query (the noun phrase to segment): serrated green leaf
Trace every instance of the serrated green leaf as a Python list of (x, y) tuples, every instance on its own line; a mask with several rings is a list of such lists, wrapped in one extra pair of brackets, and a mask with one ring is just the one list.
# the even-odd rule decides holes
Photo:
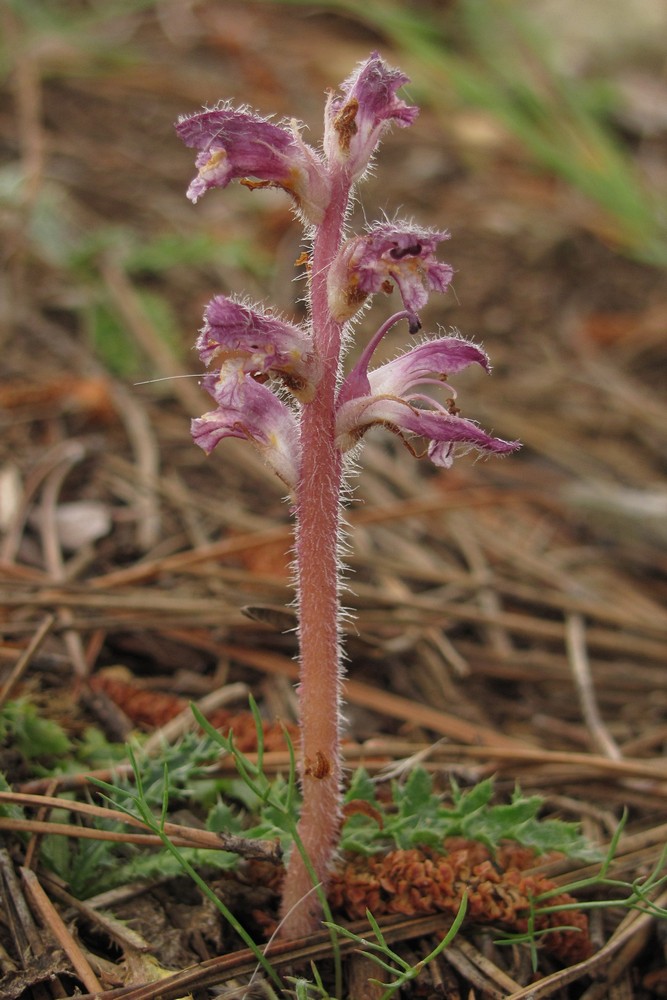
[(344, 797), (345, 804), (355, 800), (359, 800), (367, 802), (378, 809), (378, 804), (375, 791), (375, 785), (365, 768), (358, 768), (354, 773), (347, 791)]
[(421, 813), (432, 814), (440, 802), (440, 796), (433, 796), (433, 778), (424, 768), (418, 767), (412, 770), (406, 782), (402, 785), (394, 785), (394, 800), (402, 815), (412, 815), (417, 816)]
[(206, 829), (218, 833), (220, 832), (238, 834), (242, 833), (244, 828), (240, 817), (238, 811), (232, 808), (229, 803), (219, 799), (209, 811), (206, 822)]
[(493, 805), (493, 779), (486, 779), (470, 789), (461, 790), (454, 780), (451, 784), (451, 803), (445, 804), (440, 793), (434, 792), (432, 776), (423, 768), (417, 766), (404, 783), (395, 782), (392, 786), (392, 805), (388, 806), (376, 797), (374, 784), (364, 771), (353, 777), (346, 801), (362, 800), (369, 803), (378, 815), (367, 815), (363, 812), (355, 812), (346, 819), (343, 829), (341, 845), (343, 850), (370, 855), (384, 849), (420, 847), (441, 848), (446, 837), (459, 836), (485, 844), (493, 853), (503, 841), (513, 840), (534, 850), (539, 855), (556, 852), (589, 860), (599, 860), (600, 855), (580, 833), (577, 824), (538, 818), (543, 802), (539, 796), (524, 796), (519, 788), (515, 789), (510, 802)]
[(456, 812), (461, 816), (467, 816), (487, 806), (491, 801), (493, 794), (493, 780), (489, 778), (480, 782), (472, 788), (463, 792), (458, 791), (453, 797), (456, 807)]
[(519, 826), (512, 837), (525, 846), (533, 848), (538, 855), (554, 852), (562, 853), (567, 856), (590, 862), (600, 861), (602, 857), (602, 852), (582, 835), (577, 823), (570, 823), (555, 819), (540, 820), (536, 819)]
[(402, 840), (407, 847), (431, 847), (435, 849), (441, 849), (445, 838), (442, 835), (437, 829), (429, 829), (421, 827), (417, 827), (409, 831), (404, 832)]

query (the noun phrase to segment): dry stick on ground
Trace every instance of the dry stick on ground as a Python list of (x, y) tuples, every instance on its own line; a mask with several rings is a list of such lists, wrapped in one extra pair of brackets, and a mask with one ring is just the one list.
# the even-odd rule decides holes
[[(278, 842), (256, 839), (249, 839), (165, 822), (161, 827), (164, 833), (180, 846), (188, 846), (218, 850), (229, 850), (247, 857), (258, 858), (276, 863), (280, 861), (281, 853)], [(143, 830), (149, 829), (143, 821), (122, 811), (45, 795), (41, 796), (18, 792), (0, 792), (0, 801), (36, 807), (61, 808), (90, 817), (111, 820)], [(61, 833), (66, 835), (119, 841), (140, 838), (139, 843), (156, 842), (160, 844), (160, 838), (149, 834), (125, 834), (65, 824), (0, 817), (0, 829), (19, 829), (42, 833)]]
[[(507, 748), (528, 746), (522, 742), (505, 737), (497, 731), (484, 726), (466, 722), (454, 716), (361, 682), (346, 679), (344, 683), (345, 698), (349, 702), (426, 728), (443, 735), (477, 744), (505, 746)], [(297, 679), (297, 668), (293, 661), (284, 656), (259, 650), (252, 650), (223, 643), (219, 649), (239, 662), (272, 674), (276, 674), (293, 679)]]
[[(608, 776), (650, 779), (658, 808), (667, 794), (667, 773), (663, 757), (648, 760), (627, 758), (619, 762), (614, 762), (605, 757), (565, 751), (551, 751), (525, 746), (512, 747), (497, 745), (475, 746), (445, 743), (438, 749), (437, 762), (423, 764), (427, 768), (441, 772), (444, 763), (460, 764), (464, 761), (480, 761), (485, 773), (494, 773), (501, 776), (507, 769), (513, 777), (518, 763), (535, 769), (543, 769), (558, 765), (568, 768), (568, 773), (580, 782)], [(402, 743), (396, 740), (373, 739), (362, 745), (346, 744), (344, 748), (345, 758), (348, 764), (362, 764), (368, 771), (375, 772), (393, 765), (393, 757), (398, 753), (408, 756), (424, 750), (431, 752), (431, 744)], [(21, 784), (19, 792), (29, 794), (42, 794), (52, 780), (56, 780), (60, 789), (65, 792), (86, 786), (90, 777), (110, 782), (117, 776), (132, 777), (131, 768), (126, 763), (112, 767), (59, 776), (55, 779), (37, 779)], [(264, 752), (262, 759), (266, 773), (284, 772), (291, 765), (288, 751)], [(216, 765), (215, 774), (234, 774), (236, 770), (233, 760), (225, 758)], [(244, 754), (253, 765), (258, 761), (257, 753)], [(402, 698), (407, 711), (411, 711), (414, 703)], [(469, 735), (472, 741), (477, 728), (469, 724)], [(439, 713), (443, 729), (449, 717)], [(403, 712), (397, 717), (408, 720), (412, 717)], [(370, 694), (379, 689), (367, 688)], [(664, 781), (657, 780), (664, 775)]]
[(560, 764), (581, 770), (582, 777), (599, 772), (620, 777), (636, 777), (652, 779), (663, 795), (667, 795), (667, 762), (664, 758), (612, 760), (604, 756), (566, 751), (551, 751), (525, 744), (520, 746), (517, 742), (513, 748), (500, 744), (486, 746), (482, 748), (466, 745), (446, 744), (442, 753), (449, 758), (454, 757), (476, 758), (482, 753), (500, 767), (503, 762), (519, 763), (523, 762), (538, 765)]
[[(45, 794), (53, 781), (61, 791), (70, 791), (87, 787), (90, 778), (97, 779), (111, 783), (121, 777), (132, 779), (133, 773), (130, 763), (113, 764), (113, 766), (76, 773), (64, 774), (53, 777), (33, 779), (18, 786), (16, 790), (22, 793), (40, 795)], [(372, 771), (384, 768), (389, 762), (388, 756), (372, 752), (362, 746), (354, 744), (345, 744), (344, 749), (345, 759), (350, 764), (363, 761), (363, 766)], [(283, 773), (289, 769), (291, 760), (289, 752), (285, 751), (265, 751), (262, 757), (263, 770), (268, 774)], [(236, 766), (232, 758), (227, 757), (217, 763), (215, 770), (211, 769), (210, 775), (236, 774)], [(247, 752), (245, 755), (251, 764), (257, 764), (259, 760), (257, 753)]]
[[(68, 454), (64, 458), (62, 463), (54, 468), (46, 480), (43, 491), (43, 500), (40, 513), (40, 529), (44, 556), (48, 572), (56, 583), (64, 580), (65, 573), (56, 520), (56, 509), (58, 497), (64, 481), (73, 466), (85, 457), (84, 447), (72, 441)], [(71, 626), (73, 619), (71, 610), (60, 608), (59, 613), (60, 620), (65, 627), (64, 641), (76, 675), (81, 679), (88, 675), (88, 666), (80, 633)]]
[(21, 875), (27, 891), (35, 908), (39, 913), (46, 928), (48, 928), (68, 956), (77, 975), (85, 987), (92, 992), (98, 991), (101, 993), (103, 988), (93, 971), (83, 953), (64, 923), (62, 919), (41, 886), (34, 872), (27, 868), (21, 868)]
[[(37, 857), (41, 843), (41, 833), (34, 833), (29, 840), (25, 852), (23, 862), (23, 867), (31, 869), (34, 867), (33, 861)], [(46, 821), (50, 812), (50, 808), (46, 806), (41, 806), (37, 811), (35, 821), (38, 822)], [(57, 784), (53, 779), (45, 792), (45, 796), (53, 796), (57, 788)]]
[[(475, 523), (468, 512), (457, 512), (449, 515), (450, 529), (471, 572), (477, 576), (486, 578), (486, 584), (479, 588), (476, 597), (481, 609), (493, 615), (501, 613), (502, 607), (489, 564), (475, 530)], [(495, 625), (489, 625), (485, 630), (492, 650), (502, 656), (511, 657), (513, 644), (510, 636), (505, 628)]]
[[(14, 987), (21, 989), (22, 994), (34, 987), (36, 983), (47, 981), (52, 983), (54, 994), (66, 995), (64, 989), (57, 981), (57, 977), (69, 971), (69, 964), (60, 950), (47, 949), (43, 933), (38, 929), (7, 850), (0, 849), (0, 883), (4, 904), (4, 915), (12, 937), (14, 948), (20, 963), (20, 969), (13, 970)], [(43, 995), (35, 991), (38, 996)]]
[[(98, 928), (119, 947), (124, 950), (149, 951), (152, 946), (126, 922), (91, 904), (91, 899), (84, 901), (78, 900), (47, 874), (42, 873), (41, 877), (43, 886), (47, 889), (48, 893), (69, 909), (74, 911), (91, 925)], [(144, 892), (147, 886), (144, 882), (142, 887)], [(151, 887), (156, 883), (152, 882)]]
[(584, 719), (590, 734), (593, 745), (598, 751), (614, 760), (621, 760), (621, 752), (606, 726), (599, 711), (586, 648), (585, 628), (583, 617), (577, 614), (569, 614), (566, 619), (566, 642), (569, 660)]
[[(66, 836), (76, 839), (84, 839), (131, 844), (147, 847), (160, 847), (163, 843), (158, 835), (146, 833), (133, 833), (109, 831), (63, 823), (18, 818), (0, 817), (0, 830), (25, 832), (35, 835), (54, 835)], [(174, 834), (169, 838), (176, 847), (189, 847), (225, 850), (232, 850), (226, 839), (215, 845), (211, 844), (203, 845), (198, 837), (189, 835), (195, 828), (179, 828), (185, 831), (181, 834)], [(244, 841), (239, 838), (240, 844), (246, 844), (255, 857), (261, 847), (262, 841)], [(232, 835), (224, 835), (220, 837), (226, 838)], [(237, 849), (236, 853), (243, 853)]]
[[(650, 921), (645, 921), (618, 951), (615, 956), (610, 962), (602, 981), (594, 982), (581, 996), (578, 1000), (625, 1000), (633, 995), (628, 989), (628, 978), (632, 983), (630, 965), (645, 948), (653, 928)], [(620, 981), (626, 979), (625, 983)]]
[(465, 939), (459, 936), (454, 941), (446, 950), (443, 955), (444, 960), (454, 967), (461, 976), (485, 996), (489, 995), (500, 998), (520, 989), (520, 984), (513, 980), (509, 975), (499, 968)]
[(386, 980), (386, 973), (364, 951), (358, 950), (350, 955), (346, 965), (347, 995), (358, 1000), (382, 1000), (386, 987), (382, 985)]
[(40, 648), (56, 621), (55, 616), (47, 615), (37, 629), (29, 645), (20, 656), (0, 692), (0, 709), (11, 696), (13, 691), (30, 665), (33, 658)]
[(130, 391), (124, 385), (114, 382), (111, 394), (131, 444), (135, 460), (133, 470), (135, 478), (133, 482), (137, 523), (136, 536), (139, 550), (143, 552), (153, 547), (159, 541), (161, 529), (161, 518), (157, 487), (160, 474), (160, 445), (154, 433), (146, 410)]

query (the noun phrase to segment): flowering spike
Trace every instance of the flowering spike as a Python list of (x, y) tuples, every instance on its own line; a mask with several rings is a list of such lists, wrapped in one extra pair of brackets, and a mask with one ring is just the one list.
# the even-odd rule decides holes
[(427, 302), (429, 291), (446, 292), (453, 275), (453, 268), (435, 259), (435, 251), (439, 243), (449, 238), (449, 233), (422, 228), (406, 222), (386, 222), (373, 225), (366, 234), (349, 239), (341, 248), (329, 273), (328, 286), (329, 304), (333, 314), (341, 322), (351, 319), (369, 296), (380, 291), (391, 291), (393, 283), (398, 287), (406, 310), (413, 316), (410, 332), (416, 332), (420, 326), (417, 314)]
[(377, 52), (373, 52), (340, 86), (341, 95), (331, 94), (326, 108), (324, 147), (329, 163), (344, 165), (350, 185), (363, 175), (380, 140), (382, 132), (393, 121), (402, 128), (411, 125), (420, 111), (417, 107), (408, 105), (396, 96), (398, 89), (410, 80), (401, 71), (389, 67)]
[[(321, 220), (329, 199), (329, 181), (323, 162), (316, 152), (302, 140), (294, 122), (289, 129), (243, 109), (235, 109), (226, 103), (183, 118), (176, 123), (176, 130), (185, 144), (200, 151), (196, 159), (198, 173), (189, 186), (187, 195), (194, 203), (212, 187), (225, 187), (234, 179), (240, 179), (250, 187), (274, 186), (281, 187), (291, 195), (309, 222), (317, 223)], [(252, 176), (257, 182), (249, 181)]]
[(204, 315), (205, 322), (196, 344), (201, 359), (208, 367), (214, 359), (219, 364), (235, 358), (247, 374), (264, 374), (276, 377), (302, 402), (309, 402), (313, 397), (320, 372), (313, 354), (312, 337), (304, 329), (235, 299), (224, 296), (216, 296), (209, 302)]
[[(343, 674), (340, 643), (340, 502), (345, 483), (343, 453), (355, 446), (371, 426), (384, 425), (399, 435), (410, 449), (413, 437), (427, 440), (426, 453), (436, 465), (448, 467), (459, 447), (500, 454), (515, 450), (519, 444), (492, 437), (471, 421), (460, 417), (451, 387), (443, 404), (431, 394), (451, 375), (475, 363), (488, 370), (488, 360), (482, 349), (455, 336), (423, 341), (401, 356), (369, 372), (372, 355), (388, 330), (404, 319), (413, 336), (422, 328), (419, 313), (432, 291), (445, 292), (452, 278), (452, 267), (435, 259), (436, 248), (448, 235), (406, 222), (384, 222), (371, 226), (365, 234), (344, 240), (345, 224), (355, 184), (365, 172), (384, 131), (392, 124), (410, 126), (419, 111), (396, 96), (408, 77), (387, 65), (374, 51), (327, 101), (322, 155), (303, 142), (296, 124), (279, 124), (227, 103), (179, 121), (176, 129), (185, 143), (197, 150), (197, 173), (187, 194), (194, 201), (212, 187), (226, 187), (234, 178), (249, 187), (277, 186), (291, 194), (305, 222), (309, 239), (308, 326), (293, 324), (240, 300), (219, 295), (208, 304), (196, 348), (205, 365), (214, 369), (202, 380), (218, 407), (191, 423), (194, 439), (208, 454), (225, 436), (249, 439), (293, 492), (296, 521), (295, 559), (299, 623), (300, 774), (304, 801), (298, 828), (300, 849), (290, 853), (281, 906), (281, 935), (288, 937), (307, 936), (318, 928), (322, 908), (313, 892), (313, 878), (327, 890), (342, 821), (340, 729)], [(344, 326), (377, 291), (389, 292), (397, 286), (404, 308), (380, 326), (345, 379), (342, 370)]]
[(191, 428), (193, 439), (208, 455), (224, 437), (235, 437), (251, 441), (283, 482), (292, 490), (296, 484), (299, 458), (298, 427), (293, 411), (267, 387), (243, 372), (242, 367), (228, 362), (217, 375), (206, 375), (202, 380), (203, 385), (218, 404), (217, 408), (192, 421)]

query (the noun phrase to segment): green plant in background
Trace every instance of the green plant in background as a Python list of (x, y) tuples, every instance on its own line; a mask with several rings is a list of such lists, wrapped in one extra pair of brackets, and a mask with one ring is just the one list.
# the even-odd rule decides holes
[[(375, 29), (401, 56), (419, 65), (420, 99), (438, 113), (447, 113), (453, 103), (485, 109), (522, 143), (536, 165), (563, 179), (601, 209), (607, 222), (600, 227), (624, 252), (640, 261), (662, 267), (667, 266), (667, 199), (646, 182), (610, 126), (609, 115), (616, 102), (610, 85), (564, 76), (556, 67), (549, 42), (535, 15), (509, 0), (460, 0), (438, 12), (392, 0), (327, 0), (316, 7), (341, 12)], [(309, 7), (314, 5), (308, 0), (271, 0), (275, 4)]]
[[(120, 67), (138, 60), (138, 49), (128, 44), (118, 45), (118, 29), (123, 37), (122, 22), (113, 30), (115, 22), (119, 22), (124, 16), (133, 15), (156, 6), (157, 0), (111, 0), (105, 3), (79, 4), (62, 2), (62, 0), (3, 0), (8, 11), (26, 30), (29, 43), (52, 45), (58, 43), (83, 56), (90, 70), (94, 61), (102, 58), (107, 66)], [(0, 75), (7, 74), (20, 53), (9, 43), (9, 32), (0, 34)], [(57, 44), (53, 47), (57, 50), (61, 47)]]
[(0, 710), (0, 744), (12, 743), (26, 759), (33, 762), (41, 758), (57, 759), (71, 750), (70, 740), (58, 724), (39, 715), (35, 707), (26, 699), (23, 698), (7, 702)]

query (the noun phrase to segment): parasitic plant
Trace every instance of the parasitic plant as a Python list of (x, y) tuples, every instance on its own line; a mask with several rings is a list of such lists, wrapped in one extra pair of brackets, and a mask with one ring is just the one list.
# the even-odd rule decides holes
[[(192, 423), (193, 438), (208, 455), (225, 436), (248, 439), (289, 489), (294, 509), (300, 660), (300, 762), (303, 803), (298, 833), (311, 868), (295, 848), (289, 862), (282, 903), (284, 936), (308, 935), (319, 925), (320, 905), (312, 892), (313, 876), (326, 887), (338, 845), (341, 821), (340, 723), (341, 719), (340, 562), (341, 501), (347, 464), (368, 429), (379, 424), (397, 434), (412, 451), (412, 440), (425, 441), (428, 458), (437, 465), (448, 468), (460, 447), (498, 454), (513, 452), (519, 445), (490, 436), (473, 421), (460, 417), (452, 387), (447, 386), (442, 403), (433, 392), (451, 375), (474, 363), (489, 370), (488, 358), (479, 347), (456, 336), (425, 338), (390, 362), (371, 369), (373, 353), (388, 330), (403, 321), (412, 336), (422, 329), (419, 315), (431, 291), (446, 292), (453, 269), (436, 259), (436, 249), (448, 234), (401, 221), (382, 221), (358, 235), (347, 234), (346, 223), (355, 185), (363, 178), (387, 126), (409, 127), (419, 111), (397, 95), (408, 79), (373, 52), (326, 101), (323, 146), (318, 150), (303, 141), (297, 121), (278, 123), (227, 103), (180, 119), (176, 126), (180, 138), (197, 152), (197, 173), (187, 192), (194, 203), (210, 188), (227, 186), (235, 178), (249, 188), (280, 187), (290, 195), (309, 242), (306, 322), (297, 325), (238, 297), (216, 296), (207, 307), (197, 349), (208, 370), (202, 381), (216, 407)], [(346, 376), (342, 367), (353, 324), (373, 294), (398, 289), (404, 307), (381, 325)]]

